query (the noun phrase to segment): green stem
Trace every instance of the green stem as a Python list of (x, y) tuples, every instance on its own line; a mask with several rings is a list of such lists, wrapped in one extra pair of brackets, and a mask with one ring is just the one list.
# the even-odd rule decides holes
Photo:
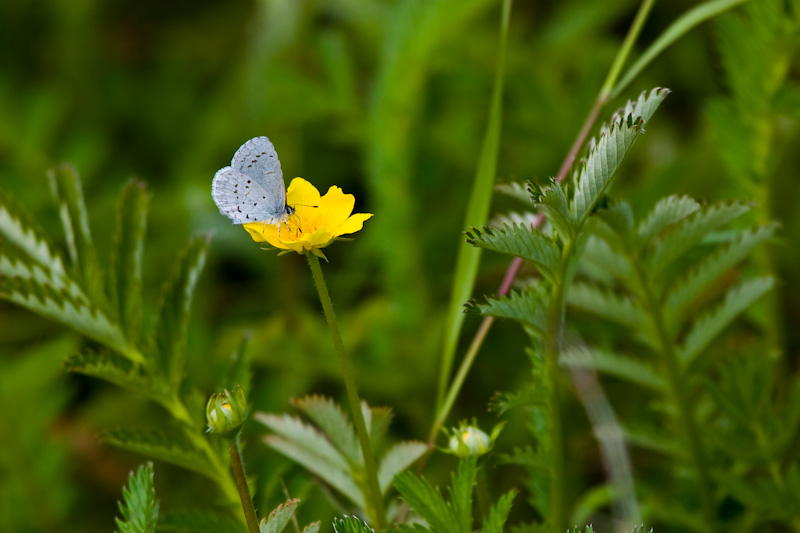
[(236, 437), (228, 440), (228, 444), (233, 471), (237, 487), (249, 533), (259, 533), (259, 527), (252, 499), (247, 484), (246, 476), (239, 446), (239, 440), (238, 435)]
[(645, 0), (641, 3), (638, 11), (622, 45), (617, 54), (598, 96), (598, 100), (607, 101), (611, 93), (622, 69), (647, 17), (654, 3), (654, 0)]
[(634, 260), (636, 272), (645, 303), (653, 321), (661, 348), (660, 353), (673, 401), (677, 407), (677, 414), (681, 428), (690, 447), (690, 452), (698, 480), (698, 488), (701, 507), (705, 521), (713, 531), (716, 521), (711, 484), (711, 480), (706, 453), (700, 438), (698, 428), (689, 401), (689, 392), (685, 386), (686, 380), (676, 353), (672, 339), (666, 327), (661, 308), (657, 301), (646, 275), (642, 270), (639, 262)]
[(361, 447), (366, 473), (368, 489), (367, 493), (367, 512), (374, 527), (380, 530), (387, 529), (386, 515), (377, 474), (377, 469), (358, 394), (351, 364), (344, 347), (341, 337), (337, 321), (318, 258), (311, 253), (306, 253), (307, 258), (328, 325), (343, 376), (348, 397)]

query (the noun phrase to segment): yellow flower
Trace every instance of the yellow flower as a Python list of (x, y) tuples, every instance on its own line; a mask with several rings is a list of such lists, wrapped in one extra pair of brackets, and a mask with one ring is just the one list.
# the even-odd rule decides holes
[(341, 188), (332, 186), (324, 196), (320, 196), (319, 190), (303, 178), (294, 178), (287, 189), (286, 204), (294, 208), (294, 213), (287, 216), (286, 221), (279, 226), (261, 222), (248, 223), (243, 226), (257, 243), (266, 243), (282, 251), (281, 254), (293, 251), (302, 254), (309, 251), (324, 258), (320, 249), (330, 245), (338, 236), (354, 233), (362, 229), (364, 221), (370, 218), (372, 214), (364, 213), (352, 214), (356, 198), (351, 194), (344, 194)]

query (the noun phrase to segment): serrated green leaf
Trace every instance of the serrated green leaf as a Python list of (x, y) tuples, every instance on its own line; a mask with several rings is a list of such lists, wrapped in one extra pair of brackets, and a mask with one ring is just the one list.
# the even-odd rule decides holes
[(548, 453), (541, 450), (537, 450), (530, 446), (516, 447), (509, 453), (500, 455), (500, 462), (503, 464), (509, 464), (521, 466), (533, 470), (537, 470), (544, 474), (549, 473), (551, 466), (551, 460)]
[(651, 338), (654, 336), (652, 325), (645, 311), (630, 297), (613, 291), (584, 283), (576, 282), (569, 287), (567, 295), (567, 303), (573, 307), (593, 314), (615, 323), (632, 328)]
[(340, 492), (361, 509), (364, 509), (364, 497), (353, 478), (350, 463), (334, 448), (323, 434), (311, 426), (294, 417), (286, 415), (280, 416), (263, 413), (257, 413), (254, 418), (271, 429), (275, 434), (266, 436), (264, 440), (267, 445), (311, 471)]
[(362, 411), (373, 448), (374, 449), (379, 448), (382, 442), (385, 437), (393, 416), (392, 408), (383, 406), (377, 407), (370, 407), (366, 402), (362, 401)]
[(48, 170), (48, 177), (52, 194), (57, 204), (73, 268), (78, 274), (87, 295), (94, 303), (105, 310), (105, 296), (103, 292), (103, 281), (104, 277), (91, 236), (88, 215), (84, 201), (81, 182), (77, 169), (68, 164), (63, 164)]
[(466, 242), (482, 248), (529, 260), (535, 264), (542, 275), (553, 281), (560, 259), (560, 249), (552, 240), (538, 231), (525, 227), (516, 225), (511, 227), (507, 226), (497, 229), (485, 228), (481, 231), (474, 228), (467, 234)]
[(363, 521), (355, 517), (349, 516), (345, 516), (342, 518), (335, 518), (333, 522), (333, 528), (335, 533), (374, 533), (376, 532)]
[(140, 352), (127, 341), (118, 327), (109, 321), (106, 316), (83, 299), (72, 296), (65, 290), (57, 291), (50, 286), (38, 283), (34, 278), (0, 277), (0, 297), (9, 300), (38, 314), (59, 322), (96, 341), (124, 355), (135, 362), (144, 363), (144, 359)]
[(413, 441), (399, 443), (393, 446), (383, 457), (380, 462), (378, 476), (381, 491), (385, 493), (391, 485), (396, 475), (407, 468), (426, 452), (429, 449), (425, 443)]
[(610, 375), (653, 390), (662, 392), (666, 390), (666, 383), (652, 365), (645, 361), (635, 359), (628, 356), (623, 356), (595, 348), (589, 349), (575, 347), (563, 351), (560, 358), (560, 364), (567, 367), (584, 368), (591, 368), (599, 372)]
[(453, 510), (453, 514), (456, 520), (455, 525), (457, 531), (468, 532), (472, 530), (472, 496), (477, 474), (477, 456), (470, 456), (459, 462), (456, 472), (452, 477), (452, 481), (450, 489), (451, 506)]
[(588, 157), (575, 174), (575, 191), (571, 206), (572, 219), (580, 226), (604, 193), (625, 155), (642, 131), (643, 127), (669, 92), (665, 89), (654, 89), (646, 96), (643, 92), (636, 103), (630, 101), (612, 117), (608, 125), (602, 127), (599, 140), (591, 142)]
[(64, 260), (51, 244), (45, 233), (23, 209), (14, 203), (0, 191), (0, 236), (40, 265), (47, 268), (55, 278), (62, 278), (66, 276), (66, 270)]
[(119, 509), (123, 519), (116, 518), (115, 521), (120, 533), (155, 533), (159, 510), (159, 503), (156, 499), (153, 483), (153, 471), (152, 462), (145, 465), (140, 466), (136, 473), (131, 472), (127, 487), (123, 487), (123, 502), (118, 503)]
[(126, 358), (112, 353), (90, 352), (84, 352), (79, 354), (71, 355), (65, 360), (64, 365), (67, 371), (83, 374), (103, 379), (124, 388), (143, 394), (160, 403), (167, 404), (169, 391), (162, 387), (158, 387), (147, 371), (142, 365), (133, 362)]
[(259, 524), (259, 533), (281, 533), (292, 517), (300, 500), (298, 499), (290, 499), (285, 502), (272, 511), (267, 518), (263, 518)]
[(607, 285), (612, 285), (615, 279), (628, 280), (634, 274), (630, 263), (626, 256), (616, 250), (605, 240), (594, 235), (590, 235), (582, 252), (579, 265), (580, 270), (588, 276)]
[(652, 253), (645, 255), (645, 268), (649, 275), (654, 279), (673, 263), (672, 262), (698, 243), (711, 231), (726, 224), (749, 210), (751, 206), (738, 202), (718, 204), (704, 208), (695, 212), (675, 225), (672, 231), (654, 240), (652, 244)]
[(528, 183), (528, 188), (537, 207), (546, 217), (555, 230), (558, 238), (563, 242), (570, 242), (574, 240), (575, 234), (574, 221), (570, 212), (566, 196), (562, 186), (555, 180), (551, 179), (550, 185), (546, 188), (542, 188), (531, 182)]
[(159, 519), (158, 532), (175, 533), (242, 533), (243, 529), (242, 523), (229, 515), (203, 509), (187, 510), (162, 514)]
[(161, 432), (153, 432), (125, 429), (119, 429), (107, 432), (102, 435), (105, 441), (115, 446), (174, 464), (199, 473), (216, 480), (215, 471), (210, 468), (207, 457), (199, 450), (182, 434), (168, 434)]
[(504, 526), (510, 512), (513, 501), (518, 491), (512, 489), (501, 497), (490, 509), (488, 517), (483, 523), (482, 533), (502, 533), (504, 530)]
[(348, 460), (352, 465), (363, 465), (363, 456), (355, 434), (354, 428), (347, 416), (332, 399), (321, 396), (313, 395), (298, 399), (293, 399), (292, 404), (301, 410), (321, 428), (336, 447)]
[(637, 228), (637, 234), (640, 242), (645, 242), (662, 232), (666, 228), (684, 219), (701, 208), (700, 204), (692, 198), (687, 196), (672, 195), (658, 201), (650, 212), (640, 223)]
[(541, 284), (527, 286), (522, 292), (512, 291), (509, 295), (497, 298), (488, 298), (485, 303), (469, 302), (465, 305), (465, 312), (512, 319), (519, 321), (529, 326), (540, 335), (545, 329), (546, 312), (549, 301), (549, 295)]
[(771, 237), (777, 225), (770, 224), (741, 232), (735, 240), (711, 253), (687, 272), (668, 289), (667, 296), (664, 306), (666, 321), (671, 331), (675, 332), (679, 330), (686, 318), (686, 310), (689, 305), (700, 296), (701, 292), (726, 271), (744, 258), (753, 247)]
[(45, 265), (41, 265), (28, 256), (24, 256), (11, 246), (7, 246), (0, 254), (0, 276), (33, 280), (43, 286), (48, 286), (56, 292), (64, 291), (76, 300), (83, 301), (88, 300), (80, 286), (68, 276), (56, 274)]
[(180, 258), (171, 279), (165, 286), (162, 294), (155, 334), (155, 342), (157, 350), (157, 365), (164, 373), (174, 387), (178, 387), (183, 378), (186, 354), (185, 353), (186, 339), (190, 309), (197, 281), (204, 265), (207, 252), (210, 242), (210, 235), (193, 238)]
[(457, 518), (442, 496), (438, 488), (433, 487), (427, 480), (418, 477), (409, 472), (402, 472), (395, 477), (395, 487), (407, 503), (429, 524), (431, 531), (436, 532), (449, 532), (458, 529), (453, 525), (459, 523)]
[(684, 340), (683, 346), (678, 351), (678, 358), (684, 365), (688, 364), (731, 322), (743, 311), (774, 286), (774, 279), (770, 277), (761, 277), (744, 281), (729, 290), (724, 299), (723, 303), (703, 315), (696, 321)]
[(109, 284), (112, 304), (122, 329), (133, 342), (137, 342), (141, 333), (142, 313), (142, 264), (148, 205), (150, 197), (143, 182), (131, 180), (124, 186), (117, 205), (116, 225), (111, 254), (110, 280)]

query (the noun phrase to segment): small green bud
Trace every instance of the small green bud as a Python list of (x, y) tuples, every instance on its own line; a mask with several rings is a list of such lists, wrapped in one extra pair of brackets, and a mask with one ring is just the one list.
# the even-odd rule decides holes
[(235, 437), (243, 426), (247, 413), (247, 408), (245, 396), (240, 387), (234, 396), (226, 389), (221, 393), (212, 394), (207, 405), (206, 412), (209, 431), (216, 433), (227, 439)]
[(477, 427), (463, 425), (454, 429), (449, 444), (449, 451), (455, 455), (463, 458), (468, 456), (477, 455), (482, 455), (487, 452), (492, 448), (493, 443), (489, 436)]

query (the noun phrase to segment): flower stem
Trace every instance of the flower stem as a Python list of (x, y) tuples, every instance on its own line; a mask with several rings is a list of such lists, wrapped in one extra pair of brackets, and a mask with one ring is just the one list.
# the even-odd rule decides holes
[(306, 256), (314, 279), (341, 369), (363, 456), (367, 480), (367, 512), (374, 527), (379, 530), (387, 529), (386, 516), (381, 492), (377, 474), (377, 469), (357, 390), (353, 370), (342, 341), (337, 321), (318, 258), (310, 252)]
[(259, 527), (252, 499), (247, 485), (246, 476), (239, 446), (239, 437), (228, 439), (228, 444), (233, 471), (237, 487), (249, 533), (259, 533)]

